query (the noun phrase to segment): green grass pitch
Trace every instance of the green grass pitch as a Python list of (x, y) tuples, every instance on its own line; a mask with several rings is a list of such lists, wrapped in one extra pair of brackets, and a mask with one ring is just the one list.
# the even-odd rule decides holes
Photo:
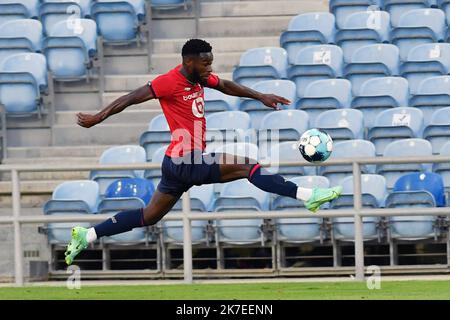
[(144, 299), (159, 300), (184, 299), (203, 300), (242, 299), (246, 300), (257, 299), (290, 299), (311, 299), (318, 300), (341, 299), (363, 300), (376, 299), (429, 299), (434, 300), (443, 299), (450, 300), (450, 281), (382, 281), (380, 289), (369, 290), (364, 282), (310, 282), (231, 284), (155, 285), (96, 286), (86, 285), (78, 289), (69, 289), (64, 286), (58, 287), (51, 286), (41, 287), (32, 286), (20, 288), (8, 287), (0, 287), (0, 300), (9, 299), (60, 299), (64, 300), (85, 299)]

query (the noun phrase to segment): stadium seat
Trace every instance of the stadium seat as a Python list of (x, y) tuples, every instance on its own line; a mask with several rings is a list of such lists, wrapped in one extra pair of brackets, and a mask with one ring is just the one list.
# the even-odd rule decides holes
[[(221, 192), (214, 205), (214, 212), (220, 212), (229, 211), (230, 217), (235, 212), (246, 210), (261, 211), (268, 210), (269, 206), (269, 194), (257, 188), (246, 179), (242, 179), (224, 184)], [(233, 244), (237, 244), (256, 243), (262, 241), (262, 236), (261, 227), (264, 219), (256, 218), (254, 219), (243, 219), (231, 220), (233, 219), (217, 220), (216, 225), (219, 242), (223, 242)]]
[(302, 97), (306, 86), (316, 80), (338, 78), (342, 77), (342, 71), (344, 62), (342, 49), (340, 47), (333, 45), (316, 45), (301, 49), (293, 61), (293, 65), (288, 70), (287, 74), (288, 78), (296, 84), (298, 97)]
[(389, 43), (390, 19), (388, 12), (369, 10), (368, 11), (358, 12), (354, 13), (347, 18), (343, 24), (342, 28), (336, 33), (335, 40), (336, 44), (342, 48), (345, 62), (349, 63), (351, 60), (354, 52), (358, 49), (364, 46), (377, 43)]
[(327, 80), (317, 80), (307, 86), (305, 90), (304, 96), (297, 101), (296, 108), (306, 111), (310, 118), (310, 123), (315, 123), (317, 116), (322, 112), (328, 110), (344, 108), (350, 108), (352, 98), (351, 89), (351, 83), (345, 79), (329, 79)]
[[(277, 233), (277, 240), (280, 241), (293, 243), (304, 242), (309, 242), (319, 240), (321, 235), (321, 227), (322, 219), (318, 218), (277, 218), (275, 222)], [(287, 197), (280, 196), (276, 196), (272, 202), (271, 210), (305, 210), (303, 201)], [(328, 179), (321, 176), (304, 176), (302, 177), (296, 177), (288, 180), (300, 186), (306, 188), (314, 188), (312, 187), (327, 188), (330, 186)], [(327, 208), (326, 204), (321, 208)]]
[[(366, 158), (375, 156), (375, 147), (371, 142), (366, 140), (357, 139), (353, 140), (341, 141), (334, 144), (332, 153), (329, 159), (354, 158), (359, 158), (363, 157)], [(352, 164), (344, 165), (322, 166), (318, 168), (318, 174), (328, 178), (332, 186), (338, 185), (344, 178), (353, 172)], [(373, 173), (376, 168), (372, 165), (362, 165), (361, 169), (363, 173)]]
[(241, 157), (245, 157), (251, 159), (255, 164), (257, 160), (258, 162), (258, 147), (256, 144), (244, 142), (240, 142), (236, 143), (230, 143), (220, 146), (213, 151), (216, 153), (225, 153), (238, 156)]
[[(438, 174), (432, 173), (412, 173), (403, 176), (398, 179), (394, 186), (393, 192), (389, 194), (386, 200), (386, 208), (392, 208), (430, 207), (445, 206), (444, 188), (442, 179)], [(435, 223), (436, 217), (432, 216), (394, 216), (389, 218), (392, 237), (407, 240), (413, 240), (431, 237), (435, 236)]]
[(152, 156), (157, 149), (161, 147), (166, 145), (171, 142), (171, 135), (167, 121), (164, 114), (160, 114), (152, 119), (149, 124), (147, 131), (143, 133), (140, 137), (140, 145), (145, 149), (146, 153), (146, 157), (147, 161), (152, 161)]
[(365, 81), (378, 77), (395, 76), (399, 75), (399, 68), (400, 64), (399, 51), (398, 47), (391, 44), (371, 44), (357, 49), (353, 54), (348, 65), (344, 69), (345, 78), (351, 81), (352, 85), (352, 91), (354, 96), (358, 96), (360, 93), (360, 88)]
[(402, 65), (400, 70), (401, 76), (406, 78), (409, 82), (410, 92), (412, 95), (416, 94), (419, 87), (422, 81), (434, 76), (446, 75), (450, 73), (450, 44), (446, 43), (435, 43), (431, 44), (425, 44), (412, 48), (408, 55), (407, 60)]
[[(134, 145), (124, 145), (120, 146), (112, 147), (104, 151), (101, 156), (99, 162), (101, 164), (131, 164), (146, 163), (146, 156), (145, 151), (142, 147)], [(108, 186), (114, 181), (121, 178), (128, 178), (143, 177), (143, 170), (124, 170), (102, 171), (94, 170), (90, 172), (90, 179), (98, 182), (100, 190), (100, 194), (104, 195)]]
[[(414, 138), (404, 139), (392, 142), (386, 146), (382, 157), (393, 157), (432, 156), (432, 148), (430, 142), (426, 140)], [(418, 172), (430, 172), (430, 165), (426, 164), (390, 164), (384, 165), (378, 165), (376, 171), (379, 174), (383, 175), (386, 179), (388, 189), (392, 189), (395, 183), (399, 177), (407, 173)]]
[[(443, 180), (446, 192), (450, 192), (450, 164), (448, 163), (435, 163), (433, 166), (433, 172), (440, 174)], [(443, 156), (450, 156), (450, 141), (449, 141), (443, 145), (440, 150), (440, 155)]]
[(376, 148), (377, 155), (382, 155), (386, 147), (390, 142), (401, 139), (422, 137), (423, 125), (423, 114), (421, 110), (409, 107), (400, 107), (383, 111), (377, 116), (373, 127), (369, 129), (368, 136), (367, 135), (369, 141), (373, 142)]
[(43, 25), (44, 32), (47, 36), (53, 28), (58, 22), (65, 21), (68, 26), (73, 29), (77, 27), (77, 23), (76, 19), (80, 19), (85, 16), (82, 11), (80, 4), (73, 1), (72, 2), (66, 1), (62, 2), (56, 1), (58, 2), (43, 2), (39, 8), (39, 18)]
[(246, 131), (251, 127), (251, 120), (248, 113), (241, 111), (225, 111), (223, 112), (218, 112), (211, 114), (206, 117), (207, 128), (206, 133), (207, 151), (213, 150), (219, 146), (231, 142), (243, 142)]
[(445, 143), (449, 142), (450, 134), (450, 107), (446, 107), (438, 110), (434, 113), (430, 122), (428, 126), (425, 127), (423, 134), (423, 138), (429, 141), (432, 145), (434, 154), (439, 154), (441, 149)]
[[(291, 81), (287, 80), (268, 80), (266, 81), (262, 81), (255, 84), (251, 87), (254, 90), (264, 93), (270, 94), (274, 94), (285, 98), (294, 103), (296, 96), (296, 88), (295, 84)], [(249, 99), (243, 99), (240, 105), (240, 110), (246, 112), (250, 115), (251, 123), (251, 127), (255, 129), (259, 129), (262, 118), (269, 113), (274, 110), (266, 106), (261, 102), (257, 100)], [(281, 105), (280, 108), (293, 108), (290, 106), (285, 106)]]
[(426, 125), (430, 124), (433, 115), (437, 110), (441, 109), (450, 105), (450, 76), (436, 76), (424, 80), (420, 85), (416, 93), (410, 100), (410, 106), (422, 110), (424, 117), (424, 122)]
[(404, 61), (408, 59), (408, 55), (411, 49), (421, 44), (442, 42), (444, 39), (446, 26), (444, 12), (438, 9), (416, 9), (404, 13), (400, 18), (398, 26), (392, 30), (391, 37), (391, 42), (399, 47), (400, 53), (400, 58)]
[(286, 50), (288, 55), (288, 60), (290, 64), (294, 64), (296, 56), (300, 50), (309, 46), (313, 45), (333, 43), (334, 41), (335, 25), (335, 19), (334, 15), (328, 12), (314, 12), (310, 13), (301, 13), (290, 20), (287, 30), (282, 33), (280, 37), (280, 46)]
[[(157, 185), (162, 175), (161, 168), (157, 168), (159, 169), (148, 169), (144, 171), (144, 178), (146, 179), (150, 179), (153, 181), (154, 185)], [(155, 150), (151, 158), (151, 162), (153, 163), (157, 163), (162, 164), (168, 145), (164, 145)]]
[[(52, 199), (46, 202), (43, 208), (43, 212), (47, 215), (78, 214), (92, 214), (97, 212), (97, 207), (99, 199), (99, 187), (96, 182), (87, 180), (79, 180), (77, 181), (69, 181), (59, 184), (52, 193)], [(81, 223), (72, 222), (68, 223), (49, 223), (47, 226), (47, 230), (48, 240), (50, 244), (66, 244), (70, 242), (71, 238), (71, 230), (74, 225), (89, 227), (90, 223)]]
[(46, 58), (42, 54), (34, 53), (20, 53), (11, 56), (5, 59), (0, 67), (0, 103), (4, 105), (9, 116), (21, 116), (38, 114), (39, 118), (45, 112), (43, 99), (46, 94), (48, 89), (47, 84), (47, 73)]
[[(378, 208), (384, 205), (384, 201), (387, 194), (385, 177), (374, 174), (362, 174), (361, 178), (362, 208)], [(331, 209), (349, 209), (354, 207), (354, 199), (353, 176), (348, 176), (341, 181), (343, 191), (340, 197), (334, 200), (331, 205)], [(341, 240), (353, 241), (355, 237), (354, 226), (354, 219), (350, 217), (345, 217), (341, 218), (333, 218), (333, 229), (335, 238)], [(363, 217), (363, 240), (369, 240), (378, 238), (378, 234), (377, 225), (379, 221), (379, 217)]]
[[(296, 162), (307, 163), (301, 155), (299, 150), (297, 141), (287, 141), (276, 144), (272, 144), (268, 154), (263, 153), (265, 150), (260, 149), (260, 159), (263, 160), (270, 161), (270, 163), (289, 162)], [(297, 177), (301, 175), (316, 175), (316, 168), (313, 166), (304, 167), (299, 165), (300, 166), (286, 166), (280, 167), (276, 166), (272, 166), (267, 169), (271, 172), (280, 174), (287, 179)]]
[(227, 111), (233, 111), (238, 109), (239, 101), (239, 97), (230, 96), (223, 93), (217, 90), (210, 88), (206, 87), (204, 88), (205, 110), (206, 114), (214, 112)]
[(379, 2), (371, 0), (329, 0), (329, 8), (330, 12), (334, 14), (336, 18), (336, 24), (338, 28), (343, 29), (346, 24), (345, 24), (349, 17), (353, 14), (359, 12), (368, 11), (374, 9), (379, 9)]
[(268, 152), (272, 143), (277, 143), (287, 141), (298, 141), (303, 133), (309, 128), (309, 117), (306, 112), (299, 110), (282, 110), (268, 113), (262, 120), (258, 134), (258, 144), (262, 152)]
[(384, 10), (390, 13), (391, 17), (391, 23), (393, 27), (399, 26), (400, 20), (402, 15), (412, 10), (417, 9), (428, 8), (431, 4), (429, 0), (384, 0)]
[(0, 3), (0, 26), (5, 23), (9, 21), (21, 19), (26, 19), (30, 18), (30, 13), (25, 5), (21, 3), (12, 1), (11, 3)]
[[(126, 211), (139, 209), (143, 209), (148, 205), (155, 190), (153, 183), (148, 180), (140, 178), (123, 178), (115, 181), (109, 185), (105, 192), (104, 197), (98, 206), (98, 214), (116, 214), (122, 211)], [(141, 228), (134, 228), (133, 230), (119, 234), (106, 237), (104, 240), (105, 243), (137, 243), (146, 241), (146, 233), (145, 227)]]
[(141, 25), (145, 19), (145, 4), (144, 0), (110, 1), (95, 1), (91, 7), (91, 14), (97, 23), (99, 34), (101, 34), (105, 43), (114, 44), (125, 44), (133, 42), (140, 42), (140, 33)]
[(241, 55), (239, 64), (233, 71), (233, 80), (243, 85), (250, 87), (260, 81), (286, 78), (287, 66), (288, 68), (287, 52), (283, 48), (271, 47), (265, 47), (261, 48), (254, 48), (248, 50)]
[(354, 98), (352, 102), (352, 107), (363, 112), (364, 116), (364, 125), (366, 128), (370, 128), (374, 126), (375, 120), (378, 114), (385, 110), (397, 107), (404, 107), (408, 106), (409, 92), (408, 82), (406, 79), (398, 77), (382, 77), (368, 80), (362, 84), (359, 95)]
[[(210, 184), (209, 185), (193, 186), (189, 191), (190, 200), (192, 213), (211, 211), (214, 204), (214, 185)], [(164, 241), (181, 245), (183, 244), (183, 221), (163, 221)], [(191, 223), (191, 235), (193, 244), (202, 243), (206, 242), (207, 238), (206, 229), (208, 222), (207, 220), (193, 220)], [(182, 209), (182, 200), (180, 199), (169, 213), (179, 213)]]
[(363, 114), (361, 111), (353, 109), (338, 109), (336, 110), (329, 110), (322, 113), (317, 117), (315, 126), (314, 127), (325, 130), (332, 138), (334, 142), (345, 140), (358, 139), (364, 139), (364, 131)]
[(43, 51), (47, 58), (49, 71), (52, 71), (53, 79), (61, 81), (87, 79), (92, 78), (93, 60), (97, 53), (97, 28), (95, 22), (89, 19), (77, 19), (77, 28), (67, 24), (67, 21), (61, 21), (55, 24), (53, 28), (49, 32), (49, 36), (44, 40)]

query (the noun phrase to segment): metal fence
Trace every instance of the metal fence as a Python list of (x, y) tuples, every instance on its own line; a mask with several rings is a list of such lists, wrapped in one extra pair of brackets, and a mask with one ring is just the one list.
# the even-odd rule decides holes
[[(315, 214), (293, 210), (285, 211), (268, 211), (262, 212), (248, 211), (242, 211), (233, 214), (221, 213), (215, 213), (214, 219), (245, 219), (258, 217), (263, 219), (292, 218), (329, 217), (353, 217), (355, 230), (355, 271), (356, 279), (360, 281), (364, 280), (364, 258), (363, 225), (362, 218), (366, 216), (412, 216), (417, 215), (450, 216), (450, 207), (432, 208), (371, 209), (362, 209), (361, 165), (374, 164), (378, 165), (387, 164), (424, 163), (441, 163), (450, 162), (450, 156), (432, 156), (434, 157), (374, 158), (336, 159), (319, 164), (322, 166), (343, 165), (352, 165), (353, 171), (354, 195), (354, 205), (353, 209), (326, 211), (320, 211)], [(68, 222), (99, 222), (105, 220), (105, 215), (83, 215), (79, 214), (55, 216), (39, 216), (21, 215), (21, 209), (20, 172), (86, 171), (95, 170), (131, 170), (154, 169), (160, 168), (160, 164), (147, 163), (143, 164), (121, 165), (66, 165), (56, 166), (12, 165), (0, 165), (0, 172), (11, 172), (12, 194), (12, 202), (13, 216), (0, 217), (0, 224), (12, 225), (14, 229), (14, 253), (15, 285), (24, 286), (21, 229), (21, 225), (37, 223)], [(192, 283), (192, 253), (191, 220), (211, 220), (211, 214), (191, 213), (189, 193), (185, 192), (182, 198), (182, 214), (174, 214), (166, 215), (162, 220), (183, 220), (184, 240), (183, 244), (184, 278), (185, 282)], [(313, 164), (302, 162), (284, 162), (280, 163), (261, 163), (262, 166), (316, 166)]]

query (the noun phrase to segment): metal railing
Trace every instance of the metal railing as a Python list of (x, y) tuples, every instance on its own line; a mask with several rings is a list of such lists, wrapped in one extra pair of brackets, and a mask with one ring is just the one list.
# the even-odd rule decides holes
[[(362, 209), (361, 179), (361, 165), (374, 164), (378, 165), (387, 164), (422, 163), (441, 163), (450, 162), (450, 156), (433, 156), (435, 157), (373, 158), (335, 159), (320, 164), (320, 166), (347, 165), (351, 164), (353, 169), (354, 197), (354, 209), (349, 209), (326, 211), (320, 211), (315, 214), (293, 210), (256, 212), (252, 211), (241, 211), (232, 214), (222, 213), (215, 213), (213, 217), (209, 214), (195, 213), (190, 213), (190, 200), (188, 191), (183, 194), (182, 205), (182, 214), (174, 214), (166, 215), (162, 220), (182, 220), (184, 236), (183, 250), (184, 270), (184, 280), (188, 283), (192, 283), (192, 254), (191, 221), (196, 220), (238, 219), (259, 218), (267, 219), (286, 218), (309, 218), (313, 215), (317, 217), (353, 217), (355, 230), (355, 274), (357, 280), (364, 281), (364, 258), (363, 225), (362, 218), (366, 216), (413, 216), (417, 215), (450, 216), (450, 207), (432, 208), (371, 209)], [(50, 172), (104, 170), (130, 170), (159, 169), (161, 164), (146, 163), (144, 164), (120, 165), (64, 165), (60, 166), (8, 165), (0, 165), (0, 172), (11, 172), (13, 216), (0, 216), (0, 224), (12, 224), (14, 229), (14, 253), (15, 285), (20, 286), (24, 285), (21, 228), (22, 224), (62, 222), (99, 222), (105, 220), (106, 215), (83, 215), (79, 214), (55, 216), (21, 216), (20, 172)], [(313, 164), (302, 162), (285, 162), (281, 163), (261, 163), (262, 166), (317, 166)]]

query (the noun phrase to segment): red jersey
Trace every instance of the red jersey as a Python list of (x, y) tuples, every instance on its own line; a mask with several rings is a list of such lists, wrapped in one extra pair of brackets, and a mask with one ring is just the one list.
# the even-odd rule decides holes
[[(181, 64), (168, 72), (155, 78), (151, 83), (151, 88), (155, 96), (159, 101), (169, 126), (171, 133), (171, 143), (166, 151), (166, 155), (173, 157), (179, 157), (195, 149), (205, 150), (206, 144), (205, 134), (206, 128), (206, 121), (204, 115), (204, 92), (202, 84), (193, 84), (187, 80), (179, 70), (181, 66)], [(219, 84), (219, 78), (216, 74), (211, 74), (207, 81), (206, 87), (216, 88)]]

